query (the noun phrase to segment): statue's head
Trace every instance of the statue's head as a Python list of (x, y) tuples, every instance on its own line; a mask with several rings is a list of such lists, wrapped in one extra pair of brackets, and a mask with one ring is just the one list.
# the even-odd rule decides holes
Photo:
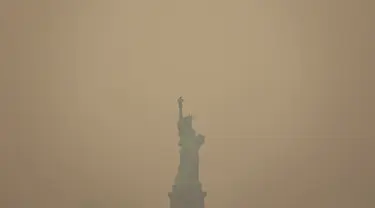
[(188, 116), (184, 117), (184, 123), (190, 127), (192, 127), (192, 123), (193, 117), (190, 113)]

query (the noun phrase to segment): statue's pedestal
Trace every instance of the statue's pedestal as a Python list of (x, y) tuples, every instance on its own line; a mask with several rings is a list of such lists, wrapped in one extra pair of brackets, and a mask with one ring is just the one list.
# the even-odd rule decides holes
[(206, 192), (203, 192), (201, 188), (201, 184), (178, 184), (173, 186), (172, 187), (172, 192), (169, 192), (168, 197), (169, 195), (170, 201), (170, 208), (204, 208), (204, 199), (206, 196)]

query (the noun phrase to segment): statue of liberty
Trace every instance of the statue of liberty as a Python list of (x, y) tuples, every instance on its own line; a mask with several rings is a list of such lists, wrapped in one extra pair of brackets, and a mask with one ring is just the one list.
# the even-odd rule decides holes
[(182, 109), (183, 109), (183, 99), (181, 96), (178, 100), (179, 114), (178, 125), (177, 125), (179, 133), (179, 142), (178, 144), (180, 148), (180, 163), (178, 168), (178, 172), (175, 178), (174, 184), (172, 187), (172, 191), (168, 193), (170, 200), (170, 208), (204, 208), (205, 206), (204, 200), (206, 196), (206, 192), (202, 191), (202, 186), (199, 179), (199, 155), (198, 153), (201, 146), (204, 142), (205, 137), (203, 135), (197, 134), (193, 128), (192, 123), (193, 117), (190, 115), (184, 117)]
[(192, 123), (193, 118), (192, 115), (183, 116), (183, 100), (181, 96), (178, 100), (179, 113), (178, 128), (180, 140), (179, 139), (180, 153), (180, 163), (177, 175), (175, 179), (175, 184), (199, 184), (199, 156), (198, 152), (201, 146), (204, 142), (205, 137), (203, 135), (197, 134), (193, 128)]

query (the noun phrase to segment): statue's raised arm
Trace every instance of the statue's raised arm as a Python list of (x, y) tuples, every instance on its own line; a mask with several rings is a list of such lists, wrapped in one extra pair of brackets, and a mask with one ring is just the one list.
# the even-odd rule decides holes
[(179, 113), (179, 119), (182, 119), (183, 117), (183, 111), (182, 110), (183, 106), (183, 102), (184, 100), (182, 96), (180, 96), (177, 101), (178, 101)]

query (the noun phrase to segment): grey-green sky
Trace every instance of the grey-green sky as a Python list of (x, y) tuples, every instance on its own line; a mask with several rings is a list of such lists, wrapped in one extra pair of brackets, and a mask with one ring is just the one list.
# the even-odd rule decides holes
[(185, 97), (186, 110), (196, 116), (195, 125), (198, 131), (206, 136), (206, 143), (201, 150), (201, 180), (207, 193), (206, 208), (252, 207), (263, 208), (373, 208), (375, 204), (375, 129), (374, 57), (375, 51), (375, 4), (370, 0), (192, 0), (105, 0), (0, 0), (0, 90), (1, 96), (0, 115), (0, 208), (79, 208), (88, 203), (96, 203), (102, 207), (167, 208), (169, 204), (167, 193), (171, 188), (178, 164), (177, 129), (177, 99), (181, 94)]

